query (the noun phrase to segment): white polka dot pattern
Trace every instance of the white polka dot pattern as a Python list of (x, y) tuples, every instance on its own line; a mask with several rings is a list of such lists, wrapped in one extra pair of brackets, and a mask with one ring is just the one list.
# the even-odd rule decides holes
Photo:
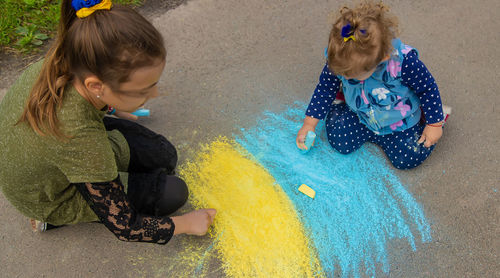
[(413, 168), (419, 165), (430, 155), (435, 147), (427, 148), (417, 142), (423, 132), (424, 125), (418, 124), (406, 130), (386, 135), (377, 135), (362, 124), (359, 124), (359, 119), (356, 114), (349, 109), (345, 103), (333, 105), (333, 109), (328, 114), (325, 121), (328, 140), (330, 144), (334, 149), (343, 154), (348, 154), (357, 150), (366, 142), (371, 142), (380, 146), (394, 166), (399, 169), (408, 169)]
[(415, 90), (415, 91), (421, 102), (421, 107), (426, 119), (426, 123), (430, 124), (442, 121), (444, 118), (439, 90), (434, 78), (423, 63), (418, 59), (416, 51), (412, 50), (404, 57), (401, 75), (401, 83)]

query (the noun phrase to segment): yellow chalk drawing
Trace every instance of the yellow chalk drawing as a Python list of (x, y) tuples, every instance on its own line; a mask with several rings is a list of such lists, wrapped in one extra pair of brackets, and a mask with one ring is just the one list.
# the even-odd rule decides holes
[(191, 277), (195, 278), (204, 277), (223, 277), (224, 273), (217, 258), (217, 253), (210, 248), (213, 244), (213, 240), (207, 237), (183, 236), (178, 236), (173, 241), (168, 243), (167, 247), (144, 251), (140, 254), (136, 254), (137, 250), (132, 251), (128, 251), (130, 264), (134, 266), (131, 272), (123, 275), (126, 277), (143, 278), (150, 277), (154, 278), (175, 277)]
[(218, 252), (225, 273), (230, 277), (324, 277), (320, 263), (290, 200), (268, 172), (251, 158), (243, 148), (232, 140), (222, 137), (204, 147), (192, 161), (186, 163), (180, 170), (180, 176), (186, 180), (190, 190), (190, 201), (196, 208), (214, 208), (218, 211), (211, 234), (215, 240), (214, 247)]

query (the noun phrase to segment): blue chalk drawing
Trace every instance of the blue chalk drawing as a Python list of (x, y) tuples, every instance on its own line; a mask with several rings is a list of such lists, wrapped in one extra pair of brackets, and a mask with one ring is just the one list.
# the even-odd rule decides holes
[[(386, 247), (389, 240), (397, 238), (406, 239), (412, 249), (416, 250), (414, 232), (423, 243), (431, 240), (431, 231), (421, 207), (401, 183), (381, 151), (373, 145), (365, 144), (360, 150), (348, 155), (339, 154), (331, 148), (326, 138), (324, 126), (318, 125), (315, 148), (305, 154), (301, 153), (294, 141), (304, 115), (305, 103), (296, 103), (291, 109), (279, 114), (266, 112), (257, 126), (243, 130), (241, 135), (236, 135), (236, 141), (240, 144), (261, 164), (267, 168), (292, 201), (317, 251), (323, 267), (329, 277), (337, 271), (344, 277), (358, 277), (363, 268), (367, 276), (375, 276), (378, 267), (387, 274), (390, 268)], [(316, 190), (316, 198), (312, 199), (297, 191), (300, 184), (307, 184)]]
[(202, 276), (200, 274), (202, 269), (204, 268), (205, 260), (205, 259), (212, 251), (214, 247), (218, 242), (220, 238), (223, 234), (225, 232), (221, 232), (218, 236), (212, 243), (205, 251), (203, 255), (194, 272), (193, 276), (194, 278)]

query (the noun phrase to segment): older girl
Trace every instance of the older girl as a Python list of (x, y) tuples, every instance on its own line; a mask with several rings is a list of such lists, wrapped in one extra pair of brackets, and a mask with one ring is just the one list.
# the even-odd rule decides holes
[[(166, 52), (161, 35), (148, 21), (131, 9), (112, 5), (109, 0), (63, 0), (58, 37), (45, 59), (27, 69), (8, 92), (0, 105), (0, 187), (8, 200), (23, 214), (31, 218), (34, 229), (41, 231), (57, 226), (83, 222), (100, 221), (121, 240), (167, 243), (174, 234), (185, 233), (199, 235), (205, 234), (215, 215), (215, 209), (203, 209), (173, 217), (168, 217), (186, 202), (188, 194), (186, 183), (174, 175), (178, 155), (173, 145), (162, 136), (133, 122), (103, 117), (109, 106), (127, 112), (133, 112), (147, 101), (158, 95), (158, 81), (164, 68)], [(128, 172), (128, 190), (122, 183), (118, 171)]]

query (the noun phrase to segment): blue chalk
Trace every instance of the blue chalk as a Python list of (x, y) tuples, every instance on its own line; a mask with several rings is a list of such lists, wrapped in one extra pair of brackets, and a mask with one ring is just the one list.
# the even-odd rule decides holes
[(305, 141), (304, 143), (307, 149), (301, 151), (304, 153), (308, 152), (311, 148), (315, 140), (316, 136), (315, 132), (309, 131), (308, 132), (306, 136)]
[(141, 108), (132, 113), (134, 115), (139, 116), (137, 117), (146, 116), (150, 116), (150, 110), (148, 109)]

